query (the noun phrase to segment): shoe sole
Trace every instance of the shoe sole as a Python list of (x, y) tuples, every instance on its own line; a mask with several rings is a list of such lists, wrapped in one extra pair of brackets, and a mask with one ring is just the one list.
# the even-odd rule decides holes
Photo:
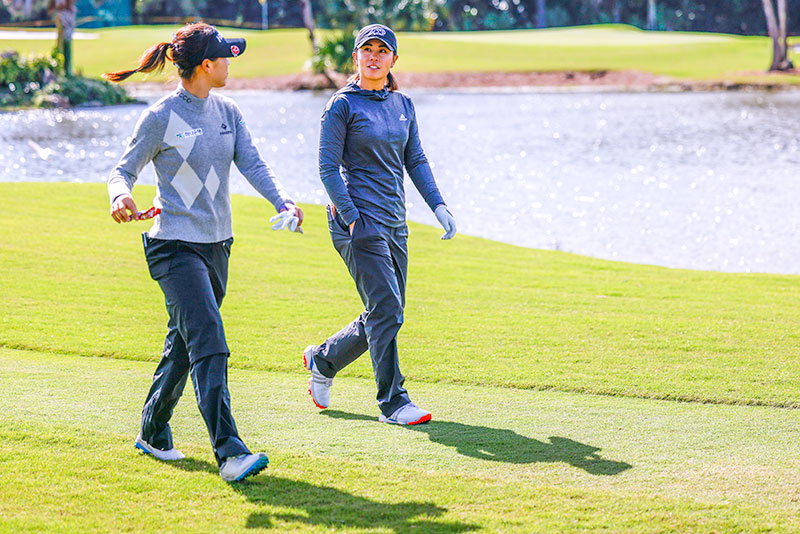
[(233, 482), (238, 482), (243, 480), (249, 477), (254, 476), (258, 474), (268, 466), (269, 462), (268, 458), (263, 457), (258, 460), (243, 473), (233, 480)]
[[(325, 409), (329, 406), (324, 406), (319, 404), (314, 397), (312, 392), (311, 385), (311, 379), (309, 379), (308, 385), (309, 383), (308, 392), (311, 397), (313, 402), (317, 408), (321, 409)], [(304, 366), (307, 370), (311, 371), (310, 367), (309, 367), (306, 352), (314, 345), (309, 345), (303, 352), (303, 358)]]
[(391, 424), (396, 424), (402, 426), (423, 424), (428, 423), (432, 418), (432, 414), (428, 414), (415, 421), (407, 423), (400, 423), (395, 420), (390, 419), (383, 415), (379, 415), (379, 422)]
[(185, 454), (184, 456), (182, 452), (180, 458), (172, 458), (168, 459), (160, 457), (140, 443), (135, 441), (135, 448), (140, 450), (146, 454), (151, 455), (160, 461), (170, 462), (171, 461), (177, 461), (185, 458)]

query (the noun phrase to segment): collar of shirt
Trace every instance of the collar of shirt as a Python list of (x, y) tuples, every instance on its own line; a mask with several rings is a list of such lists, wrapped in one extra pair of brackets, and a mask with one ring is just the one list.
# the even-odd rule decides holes
[(176, 88), (175, 95), (182, 106), (187, 108), (193, 112), (203, 113), (208, 107), (208, 105), (211, 95), (205, 98), (199, 98), (186, 91), (180, 83), (177, 89)]

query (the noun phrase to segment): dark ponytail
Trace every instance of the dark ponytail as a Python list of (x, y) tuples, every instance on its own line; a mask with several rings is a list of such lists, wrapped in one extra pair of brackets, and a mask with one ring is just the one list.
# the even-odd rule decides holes
[(387, 75), (387, 83), (389, 91), (396, 91), (400, 88), (394, 76), (390, 71)]
[(202, 63), (204, 54), (210, 40), (214, 35), (216, 31), (212, 26), (204, 23), (192, 23), (185, 26), (173, 34), (173, 39), (170, 43), (163, 42), (149, 48), (142, 54), (137, 69), (105, 73), (101, 77), (114, 82), (121, 82), (137, 72), (147, 73), (156, 70), (162, 71), (167, 59), (176, 65), (180, 77), (189, 81), (195, 71), (196, 67)]
[[(389, 91), (396, 91), (400, 88), (393, 74), (390, 71), (387, 75), (387, 82), (386, 86)], [(358, 83), (360, 79), (358, 71), (347, 79), (347, 83)]]
[(137, 72), (143, 72), (147, 73), (155, 70), (162, 71), (166, 60), (167, 59), (173, 60), (167, 57), (167, 51), (175, 46), (171, 43), (162, 42), (147, 49), (140, 58), (138, 68), (131, 70), (123, 70), (115, 72), (104, 73), (101, 77), (113, 82), (121, 82)]

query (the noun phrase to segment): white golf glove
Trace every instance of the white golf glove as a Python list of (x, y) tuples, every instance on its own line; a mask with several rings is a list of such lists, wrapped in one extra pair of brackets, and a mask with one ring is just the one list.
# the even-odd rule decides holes
[(451, 239), (456, 233), (456, 228), (455, 219), (444, 204), (441, 204), (435, 208), (435, 216), (445, 231), (445, 234), (441, 235), (441, 239), (446, 240)]
[(272, 229), (277, 231), (282, 230), (289, 229), (289, 231), (303, 233), (302, 228), (298, 227), (299, 219), (296, 215), (294, 206), (289, 208), (280, 212), (269, 219), (269, 223), (274, 223)]

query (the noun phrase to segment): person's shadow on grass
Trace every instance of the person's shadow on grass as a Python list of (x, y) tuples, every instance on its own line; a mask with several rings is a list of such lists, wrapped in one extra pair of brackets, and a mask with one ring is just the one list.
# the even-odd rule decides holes
[[(408, 501), (396, 503), (388, 503), (353, 495), (333, 487), (319, 486), (296, 480), (271, 476), (268, 469), (260, 474), (243, 482), (229, 484), (232, 488), (254, 504), (284, 509), (276, 512), (266, 511), (253, 512), (247, 519), (246, 527), (254, 529), (270, 529), (284, 523), (301, 523), (335, 530), (340, 529), (390, 530), (398, 534), (403, 534), (412, 530), (437, 534), (454, 534), (481, 529), (478, 525), (454, 521), (433, 520), (446, 513), (447, 509), (430, 502), (420, 502)], [(193, 458), (186, 458), (169, 464), (175, 467), (192, 472), (207, 472), (218, 476), (218, 468), (210, 462)]]
[[(435, 420), (426, 424), (408, 426), (403, 428), (428, 434), (431, 441), (455, 448), (457, 452), (463, 455), (484, 460), (517, 464), (524, 464), (542, 462), (563, 462), (595, 475), (616, 475), (631, 468), (628, 463), (603, 459), (599, 454), (600, 448), (585, 444), (563, 437), (549, 437), (549, 443), (526, 437), (511, 430), (469, 425), (453, 422)], [(366, 421), (376, 421), (375, 417), (327, 409), (319, 414), (338, 419)]]

